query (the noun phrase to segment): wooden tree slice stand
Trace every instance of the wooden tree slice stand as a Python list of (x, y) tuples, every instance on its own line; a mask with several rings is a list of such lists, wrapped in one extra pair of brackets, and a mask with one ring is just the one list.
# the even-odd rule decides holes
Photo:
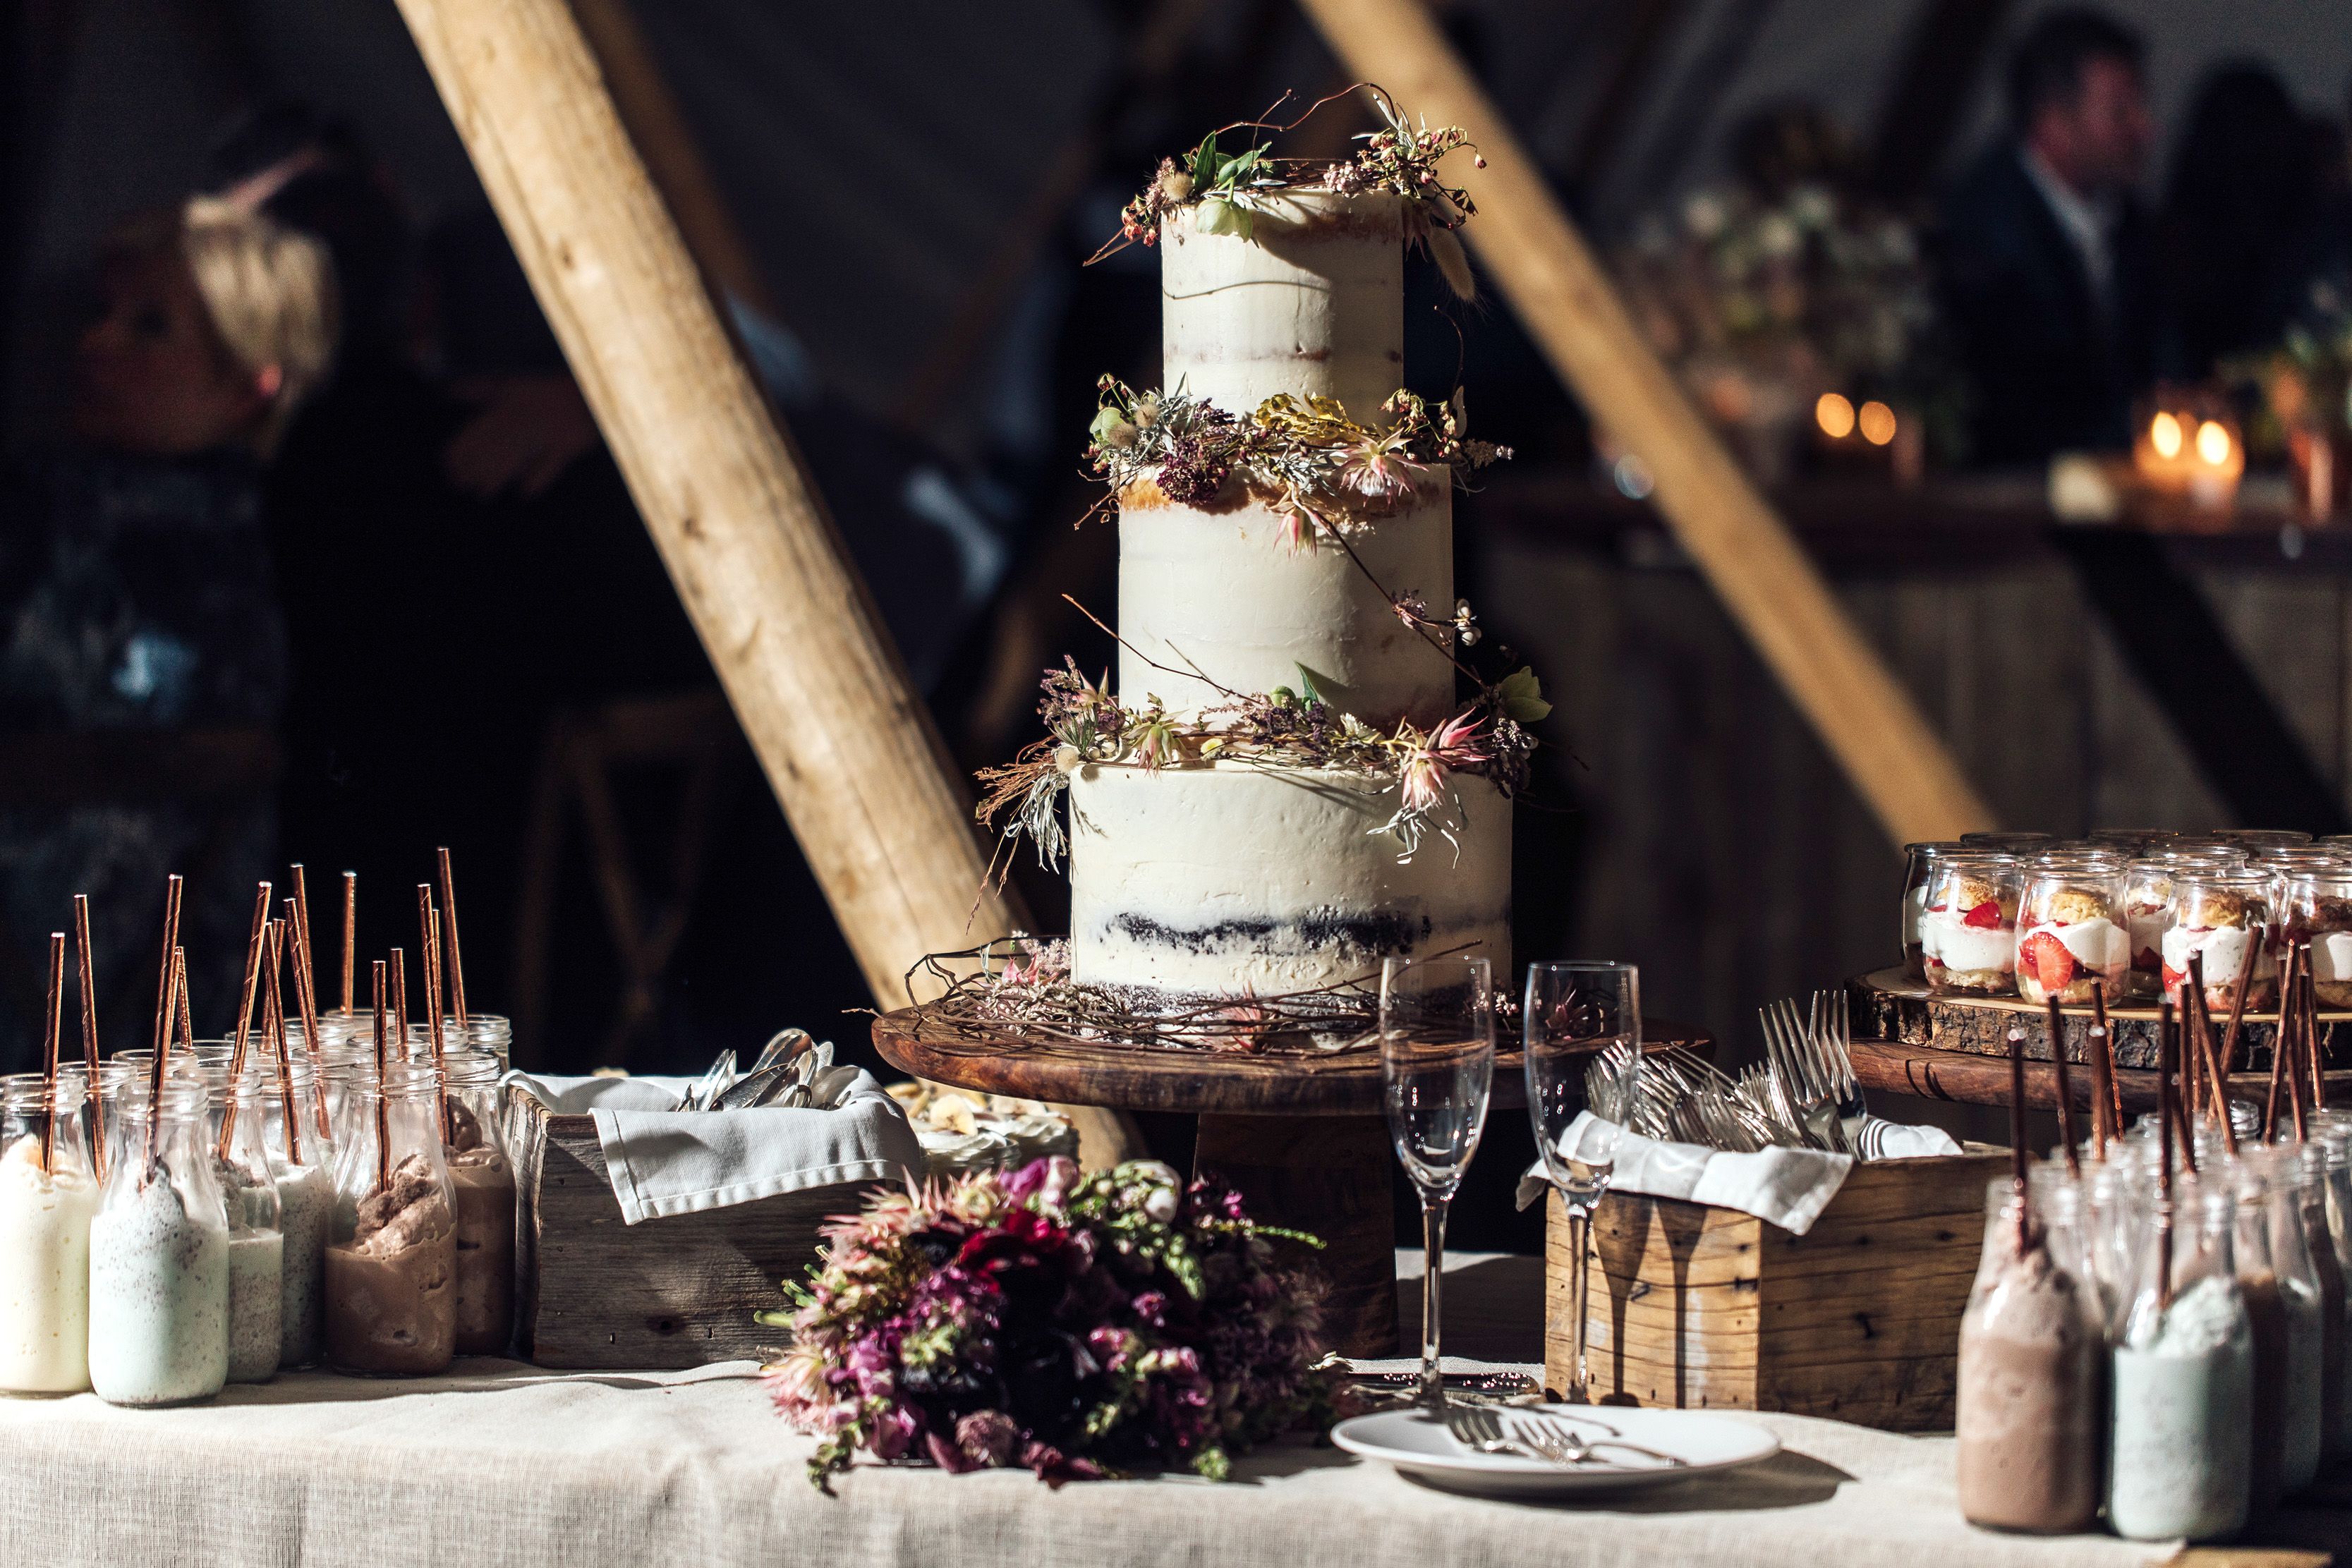
[[(1178, 1049), (1161, 1050), (1045, 1038), (1014, 1030), (982, 1032), (919, 1006), (880, 1015), (871, 1031), (880, 1055), (915, 1076), (957, 1087), (1046, 1101), (1199, 1116), (1194, 1172), (1213, 1172), (1237, 1187), (1258, 1219), (1314, 1234), (1327, 1244), (1320, 1252), (1304, 1252), (1328, 1282), (1325, 1322), (1334, 1347), (1351, 1356), (1394, 1355), (1399, 1348), (1394, 1252), (1397, 1243), (1391, 1196), (1391, 1149), (1383, 1114), (1380, 1057), (1366, 1051), (1312, 1057), (1294, 1054), (1255, 1056)], [(1525, 1108), (1520, 1052), (1498, 1049), (1489, 1115)], [(1652, 1020), (1644, 1030), (1648, 1043), (1711, 1048), (1705, 1032)]]
[[(2050, 1061), (2046, 1008), (2017, 998), (1966, 998), (1934, 995), (1897, 967), (1874, 972), (1847, 982), (1853, 1035), (1937, 1051), (2007, 1059), (2009, 1027), (2022, 1021), (2029, 1058)], [(2154, 1070), (2158, 1061), (2158, 1009), (2153, 1005), (2110, 1006), (2108, 1012), (2118, 1067)], [(2257, 1013), (2250, 1009), (2243, 1019), (2237, 1066), (2266, 1069), (2277, 1030), (2276, 1012)], [(2084, 1062), (2092, 1010), (2084, 1007), (2063, 1009), (2065, 1046), (2070, 1061)], [(2352, 1012), (2320, 1011), (2324, 1045), (2333, 1045), (2329, 1025), (2352, 1022)], [(2214, 1019), (2218, 1039), (2227, 1017)]]

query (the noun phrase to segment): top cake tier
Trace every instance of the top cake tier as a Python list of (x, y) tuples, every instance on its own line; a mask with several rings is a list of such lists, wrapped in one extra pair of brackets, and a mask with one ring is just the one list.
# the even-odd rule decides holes
[(1250, 216), (1250, 235), (1198, 232), (1201, 207), (1185, 208), (1165, 217), (1161, 229), (1164, 385), (1206, 399), (1228, 413), (1244, 415), (1275, 394), (1331, 397), (1360, 424), (1385, 425), (1381, 405), (1403, 384), (1402, 265), (1407, 216), (1402, 197), (1297, 190), (1271, 195)]

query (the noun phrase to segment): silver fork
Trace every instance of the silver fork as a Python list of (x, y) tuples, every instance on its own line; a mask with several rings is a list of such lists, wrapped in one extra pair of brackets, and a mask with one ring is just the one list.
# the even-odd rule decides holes
[(1506, 1454), (1566, 1466), (1575, 1461), (1554, 1458), (1525, 1442), (1506, 1434), (1492, 1409), (1484, 1406), (1449, 1406), (1444, 1413), (1447, 1428), (1457, 1442), (1481, 1454)]
[(1839, 1124), (1837, 1100), (1816, 1061), (1811, 1044), (1792, 1000), (1783, 998), (1770, 1003), (1760, 1011), (1772, 1072), (1785, 1094), (1799, 1123), (1815, 1146), (1833, 1152), (1851, 1153)]
[(1853, 1073), (1851, 1053), (1850, 1014), (1847, 992), (1842, 989), (1813, 992), (1811, 1018), (1811, 1034), (1830, 1076), (1830, 1088), (1837, 1098), (1841, 1127), (1849, 1147), (1859, 1155), (1864, 1153), (1864, 1140), (1868, 1113), (1865, 1100)]
[(1546, 1416), (1521, 1415), (1513, 1416), (1505, 1428), (1507, 1436), (1556, 1463), (1567, 1466), (1594, 1462), (1594, 1449), (1605, 1448), (1626, 1451), (1664, 1462), (1669, 1468), (1685, 1468), (1688, 1460), (1616, 1437), (1588, 1438), (1573, 1427)]

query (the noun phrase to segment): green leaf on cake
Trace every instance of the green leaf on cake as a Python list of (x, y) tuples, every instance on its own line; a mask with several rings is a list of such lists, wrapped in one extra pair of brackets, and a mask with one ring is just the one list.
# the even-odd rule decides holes
[(1537, 723), (1549, 715), (1553, 706), (1542, 697), (1540, 682), (1530, 667), (1523, 667), (1502, 679), (1495, 689), (1498, 702), (1507, 717), (1522, 724)]
[(1200, 192), (1216, 183), (1224, 161), (1217, 148), (1215, 132), (1206, 136), (1193, 155), (1191, 172), (1194, 181), (1195, 191)]

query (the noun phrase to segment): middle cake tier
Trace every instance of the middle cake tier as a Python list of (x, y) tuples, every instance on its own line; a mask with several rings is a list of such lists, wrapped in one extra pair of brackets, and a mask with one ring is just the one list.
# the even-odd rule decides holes
[(1230, 763), (1149, 768), (1129, 764), (1084, 764), (1070, 779), (1072, 977), (1078, 981), (1166, 1000), (1283, 995), (1379, 975), (1381, 958), (1463, 949), (1487, 956), (1501, 976), (1510, 965), (1511, 809), (1485, 778), (1457, 774), (1446, 780), (1447, 798), (1414, 856), (1401, 862), (1399, 841), (1381, 830), (1400, 803), (1396, 780), (1351, 770)]
[(1455, 672), (1447, 655), (1401, 617), (1390, 593), (1410, 595), (1441, 622), (1453, 612), (1450, 470), (1430, 465), (1403, 495), (1377, 504), (1360, 502), (1345, 516), (1346, 542), (1286, 514), (1276, 496), (1234, 481), (1208, 506), (1178, 504), (1149, 482), (1130, 486), (1119, 497), (1118, 696), (1132, 709), (1157, 696), (1172, 715), (1193, 717), (1229, 699), (1218, 689), (1255, 696), (1286, 687), (1305, 696), (1307, 682), (1323, 701), (1384, 730), (1402, 717), (1429, 729), (1455, 714)]

